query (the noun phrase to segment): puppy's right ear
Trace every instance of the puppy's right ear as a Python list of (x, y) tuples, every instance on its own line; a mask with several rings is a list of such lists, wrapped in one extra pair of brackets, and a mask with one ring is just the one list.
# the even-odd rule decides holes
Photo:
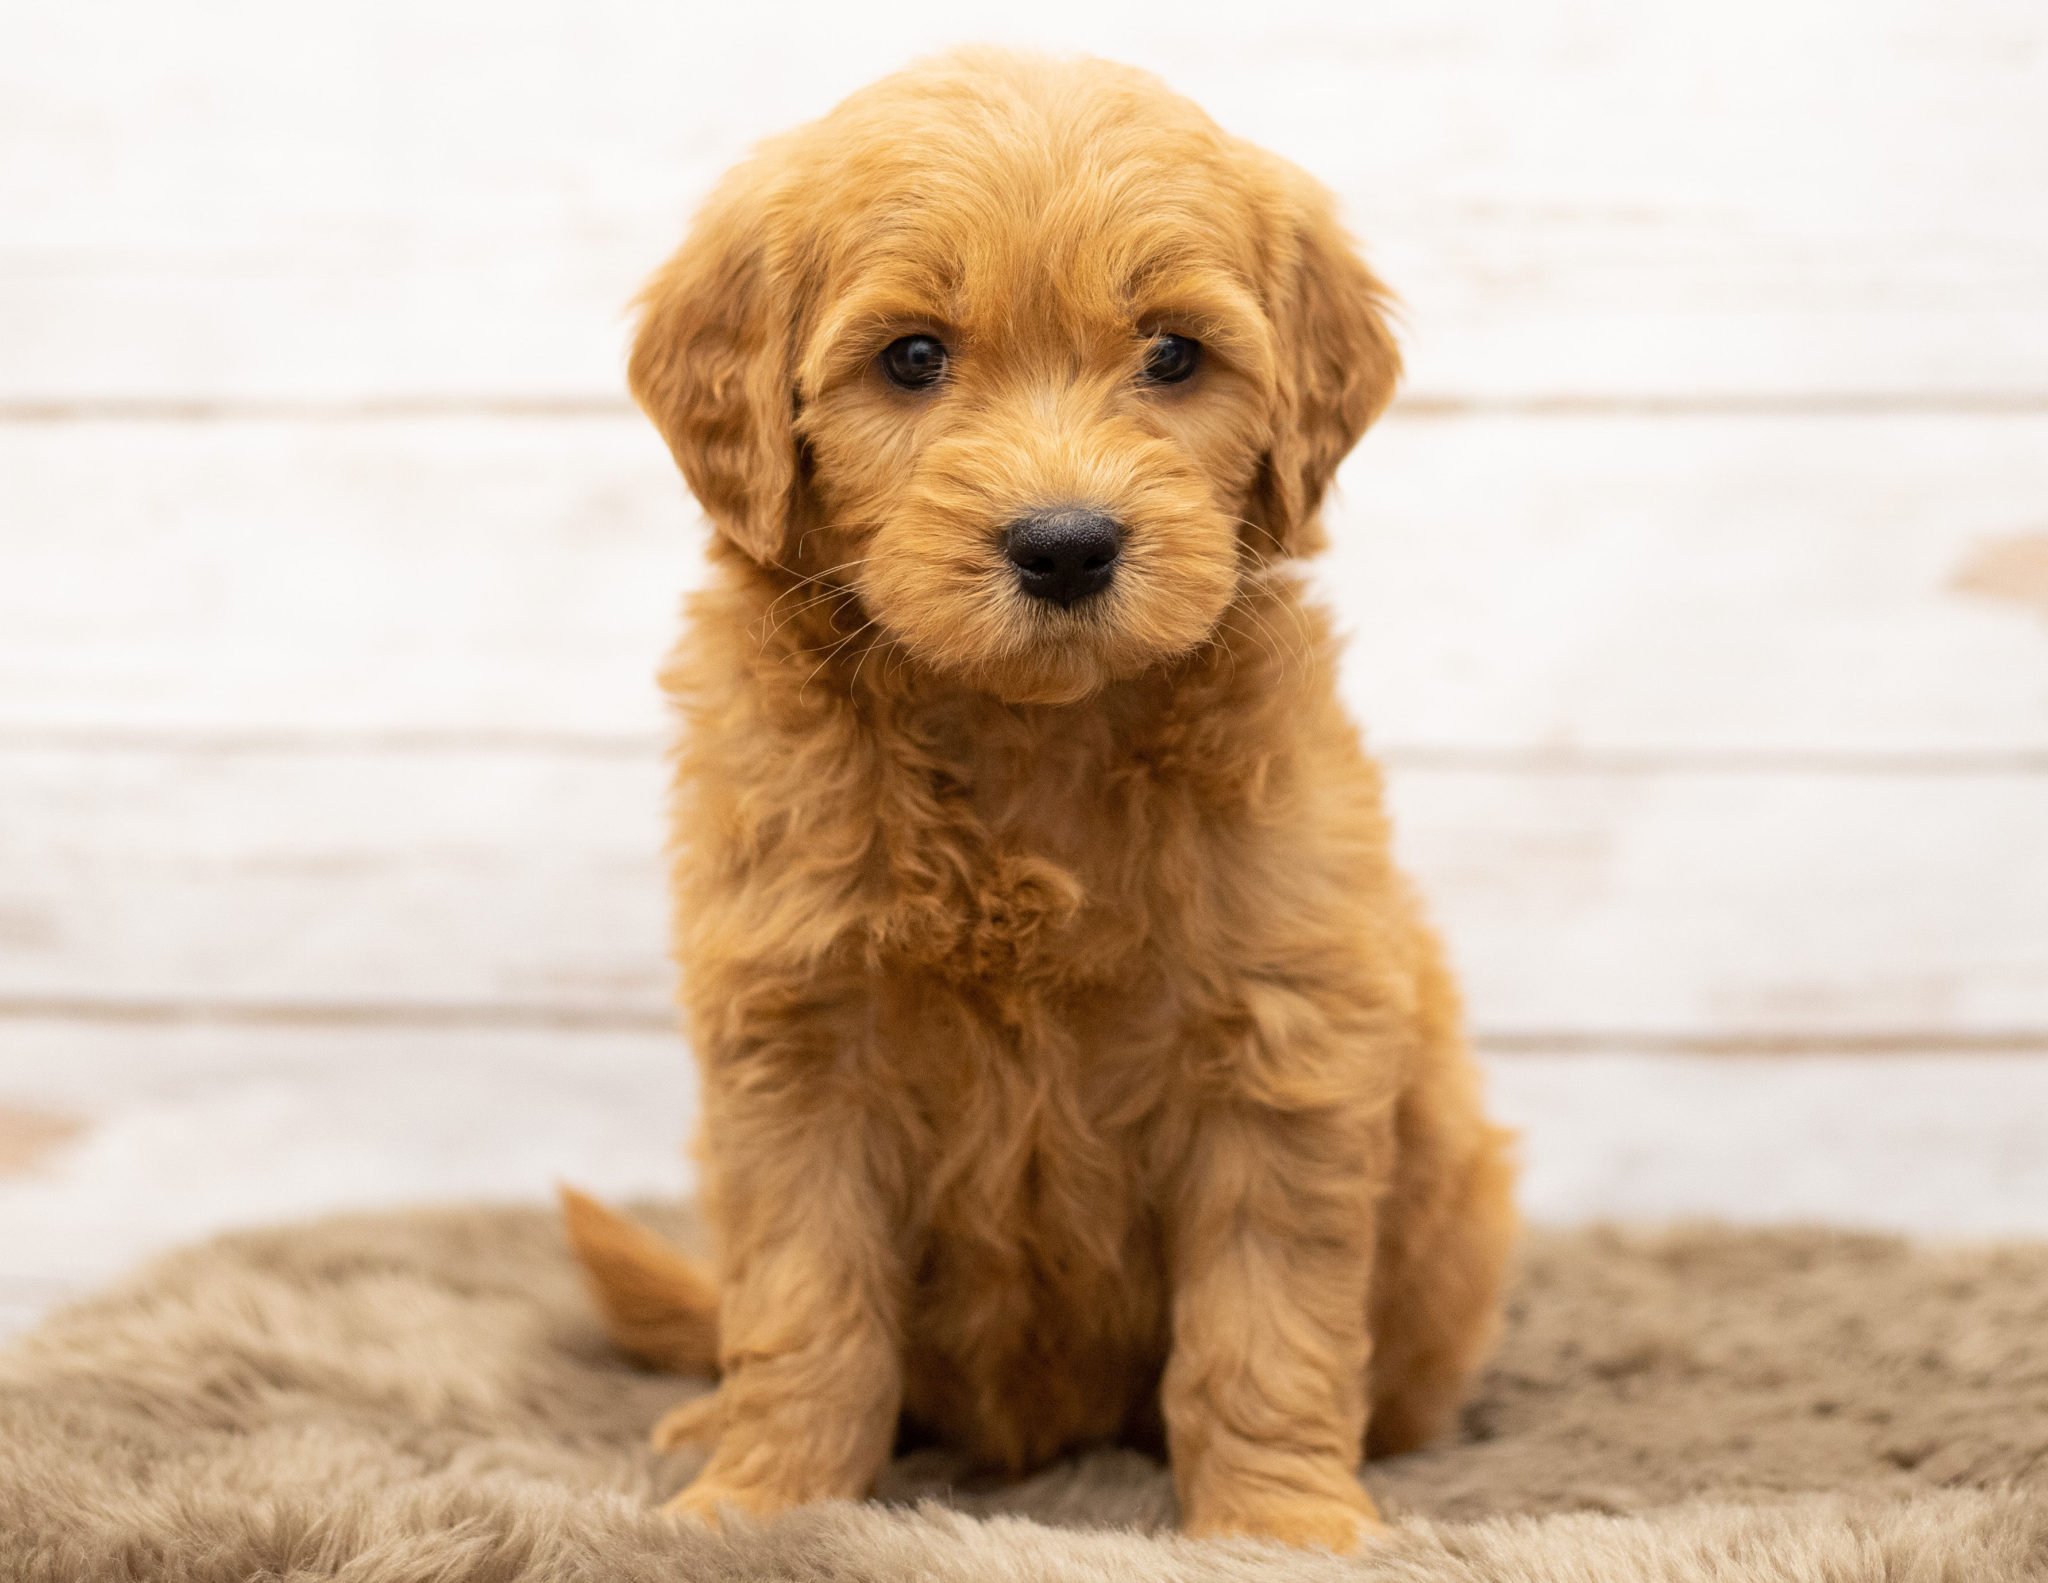
[(768, 229), (760, 172), (744, 166), (709, 201), (682, 247), (645, 287), (638, 300), (640, 318), (628, 368), (632, 394), (667, 442), (689, 486), (717, 527), (751, 558), (764, 563), (779, 561), (804, 488), (795, 435), (792, 360), (795, 310), (787, 290), (775, 279), (764, 241)]

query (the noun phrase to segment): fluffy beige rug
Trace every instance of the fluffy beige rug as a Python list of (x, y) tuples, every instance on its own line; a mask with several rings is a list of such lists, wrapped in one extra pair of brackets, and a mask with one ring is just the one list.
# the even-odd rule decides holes
[(9, 1583), (340, 1578), (414, 1583), (523, 1583), (527, 1580), (788, 1580), (792, 1583), (1329, 1580), (1883, 1579), (1985, 1582), (2048, 1578), (2048, 1249), (1928, 1251), (1865, 1236), (1717, 1232), (1543, 1235), (1528, 1245), (1508, 1338), (1452, 1445), (1368, 1468), (1367, 1478), (1401, 1528), (1377, 1554), (1360, 1561), (1147, 1536), (1171, 1524), (1171, 1499), (1161, 1470), (1133, 1453), (1100, 1453), (1011, 1488), (956, 1483), (943, 1459), (925, 1455), (897, 1464), (876, 1504), (819, 1509), (724, 1539), (670, 1525), (650, 1508), (691, 1470), (642, 1451), (642, 1433), (683, 1387), (627, 1367), (601, 1343), (548, 1216), (512, 1210), (354, 1218), (231, 1238), (168, 1258), (126, 1288), (74, 1307), (0, 1354), (0, 1577)]

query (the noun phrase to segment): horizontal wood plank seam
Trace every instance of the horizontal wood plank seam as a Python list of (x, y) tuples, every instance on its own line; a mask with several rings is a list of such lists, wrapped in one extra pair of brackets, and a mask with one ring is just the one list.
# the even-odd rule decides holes
[[(1466, 395), (1421, 393), (1396, 401), (1392, 417), (1435, 420), (1487, 417), (1569, 418), (1588, 417), (1914, 416), (2048, 414), (2048, 391), (1885, 391), (1817, 390), (1809, 392), (1615, 395), (1565, 392), (1527, 395)], [(504, 397), (452, 391), (438, 395), (347, 398), (232, 397), (204, 398), (96, 396), (0, 398), (0, 424), (37, 425), (122, 422), (179, 424), (230, 421), (339, 422), (462, 417), (614, 419), (632, 415), (632, 404), (621, 396), (579, 395)]]
[[(1496, 747), (1370, 741), (1375, 756), (1389, 768), (1454, 773), (1533, 775), (1777, 775), (1987, 777), (2048, 775), (2048, 748), (1999, 750), (1707, 749)], [(324, 730), (0, 726), (0, 755), (63, 752), (170, 756), (530, 756), (599, 760), (641, 760), (665, 753), (667, 739), (656, 733), (495, 730)]]
[(1611, 1054), (1816, 1057), (1837, 1056), (2048, 1055), (2048, 1029), (1934, 1030), (1904, 1028), (1820, 1032), (1755, 1032), (1699, 1033), (1542, 1030), (1519, 1031), (1474, 1027), (1469, 1038), (1474, 1046), (1488, 1055), (1574, 1056)]
[[(240, 1002), (0, 996), (0, 1030), (8, 1023), (53, 1022), (167, 1028), (207, 1026), (299, 1030), (350, 1028), (417, 1031), (547, 1031), (637, 1034), (677, 1032), (677, 1019), (659, 1008), (602, 1008), (539, 1004)], [(1893, 1028), (1832, 1032), (1699, 1032), (1473, 1028), (1470, 1041), (1484, 1053), (1504, 1055), (1630, 1054), (1828, 1056), (1979, 1054), (2048, 1055), (2048, 1027), (1971, 1031)]]
[(675, 1032), (680, 1022), (676, 1016), (654, 1008), (452, 1002), (386, 1003), (322, 1002), (245, 1002), (162, 999), (0, 995), (0, 1028), (9, 1022), (44, 1021), (160, 1027), (199, 1026), (298, 1029), (360, 1028), (364, 1029), (549, 1031), (626, 1033)]

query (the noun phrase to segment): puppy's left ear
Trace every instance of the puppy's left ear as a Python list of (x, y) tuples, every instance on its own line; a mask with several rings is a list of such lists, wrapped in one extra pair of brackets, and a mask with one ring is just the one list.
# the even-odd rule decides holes
[(1401, 369), (1400, 352), (1386, 317), (1392, 296), (1368, 268), (1335, 217), (1329, 196), (1299, 173), (1292, 173), (1298, 197), (1289, 245), (1278, 250), (1271, 309), (1280, 344), (1271, 440), (1248, 501), (1252, 548), (1270, 559), (1311, 554), (1325, 546), (1318, 513), (1338, 465), (1391, 400)]

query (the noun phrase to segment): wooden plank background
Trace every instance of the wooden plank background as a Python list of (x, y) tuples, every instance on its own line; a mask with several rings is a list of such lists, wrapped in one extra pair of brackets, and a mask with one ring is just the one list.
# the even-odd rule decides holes
[(1346, 466), (1320, 585), (1350, 633), (1346, 693), (1390, 769), (1403, 846), (1453, 940), (1502, 1110), (1525, 1126), (1535, 1213), (1832, 1218), (1956, 1233), (2048, 1229), (2048, 17), (2033, 0), (1743, 0), (1708, 11), (1673, 3), (1148, 5), (696, 7), (635, 0), (374, 1), (328, 9), (113, 2), (0, 12), (0, 1328), (179, 1235), (338, 1204), (539, 1192), (558, 1174), (612, 1191), (681, 1189), (690, 1081), (668, 1021), (657, 854), (661, 721), (650, 677), (704, 532), (663, 451), (622, 397), (623, 304), (711, 179), (754, 141), (919, 52), (980, 37), (1135, 59), (1328, 180), (1404, 307), (1413, 379), (1395, 412)]

